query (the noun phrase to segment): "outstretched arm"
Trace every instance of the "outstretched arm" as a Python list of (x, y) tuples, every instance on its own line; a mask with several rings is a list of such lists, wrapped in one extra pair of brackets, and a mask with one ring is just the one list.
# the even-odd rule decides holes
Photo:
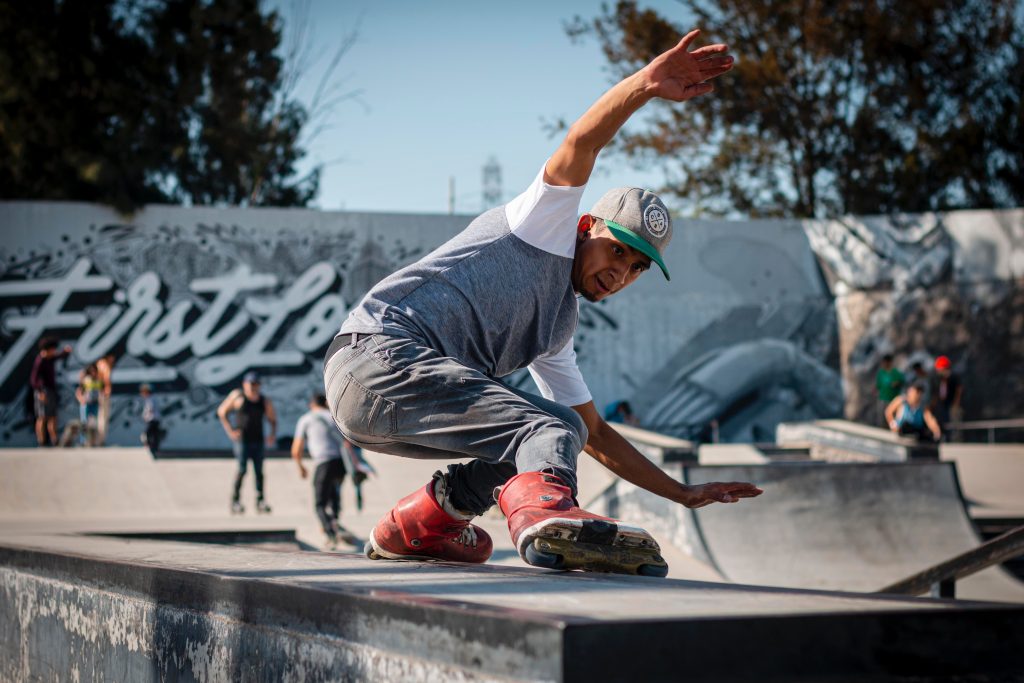
[(699, 30), (692, 30), (674, 47), (656, 58), (641, 70), (619, 82), (598, 99), (570, 128), (565, 138), (547, 164), (544, 179), (548, 184), (558, 186), (582, 186), (588, 181), (599, 153), (631, 116), (651, 99), (658, 98), (681, 102), (713, 91), (714, 86), (706, 82), (732, 69), (733, 58), (725, 54), (729, 48), (723, 44), (710, 45), (688, 52), (689, 47), (699, 34)]
[(602, 419), (592, 401), (585, 404), (573, 407), (583, 418), (589, 433), (585, 451), (618, 476), (655, 494), (691, 508), (703, 507), (714, 502), (733, 503), (741, 499), (760, 495), (763, 491), (752, 484), (743, 482), (716, 482), (699, 485), (686, 485), (672, 478), (638, 451), (612, 427)]

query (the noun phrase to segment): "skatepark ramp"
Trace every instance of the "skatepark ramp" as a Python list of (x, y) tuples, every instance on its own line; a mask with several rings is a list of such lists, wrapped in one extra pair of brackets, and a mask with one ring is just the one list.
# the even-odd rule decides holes
[[(981, 543), (967, 515), (953, 464), (936, 462), (883, 463), (806, 463), (724, 466), (664, 465), (665, 470), (685, 483), (696, 484), (712, 481), (752, 481), (766, 491), (759, 498), (736, 505), (714, 505), (691, 511), (618, 480), (591, 504), (594, 510), (644, 525), (658, 537), (717, 570), (724, 580), (739, 583), (787, 587), (872, 592), (976, 547)], [(964, 598), (1024, 602), (1024, 585), (999, 567), (992, 567), (957, 583), (957, 594)]]
[(358, 556), (154, 541), (44, 534), (0, 539), (0, 680), (253, 681), (597, 681), (933, 680), (1009, 680), (1024, 665), (1024, 610), (1023, 606), (750, 587), (673, 580), (541, 571), (531, 568), (374, 561)]

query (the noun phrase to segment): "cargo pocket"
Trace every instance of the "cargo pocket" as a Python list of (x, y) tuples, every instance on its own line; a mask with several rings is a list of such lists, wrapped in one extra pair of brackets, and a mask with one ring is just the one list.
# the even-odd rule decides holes
[(382, 397), (361, 385), (349, 372), (342, 380), (341, 392), (337, 399), (334, 417), (343, 432), (359, 441), (385, 441), (396, 432), (396, 416), (394, 403)]

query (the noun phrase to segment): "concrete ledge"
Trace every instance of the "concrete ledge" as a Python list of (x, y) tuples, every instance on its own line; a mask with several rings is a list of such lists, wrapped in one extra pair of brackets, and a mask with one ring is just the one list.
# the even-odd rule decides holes
[(563, 624), (557, 619), (426, 597), (322, 590), (259, 580), (24, 549), (0, 548), (0, 603), (3, 661), (13, 669), (0, 671), (3, 680), (31, 680), (40, 672), (62, 672), (58, 679), (70, 679), (73, 671), (90, 672), (86, 680), (164, 681), (188, 670), (199, 680), (473, 680), (501, 677), (554, 680), (559, 676), (558, 643)]
[(887, 430), (843, 420), (820, 420), (811, 422), (791, 423), (779, 423), (776, 432), (776, 440), (779, 445), (809, 446), (811, 458), (836, 462), (903, 462), (917, 458), (938, 459), (938, 446), (917, 443), (914, 439), (898, 436)]
[[(373, 562), (361, 558), (198, 546), (159, 542), (101, 540), (98, 557), (37, 547), (0, 546), (0, 680), (63, 679), (155, 681), (162, 680), (550, 680), (554, 681), (673, 680), (892, 680), (901, 676), (1005, 675), (1024, 666), (1024, 607), (734, 586), (639, 578), (572, 575), (524, 569)], [(38, 542), (51, 546), (61, 539), (49, 538)]]
[(679, 461), (696, 461), (697, 447), (694, 442), (619, 423), (610, 423), (612, 427), (624, 437), (638, 450), (653, 461), (659, 463)]

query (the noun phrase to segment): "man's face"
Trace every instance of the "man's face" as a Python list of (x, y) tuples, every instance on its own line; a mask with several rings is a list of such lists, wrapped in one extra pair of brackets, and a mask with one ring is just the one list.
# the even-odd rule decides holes
[(259, 396), (260, 392), (260, 383), (257, 381), (243, 381), (243, 390), (245, 394), (251, 397), (255, 397)]
[(907, 403), (912, 407), (917, 407), (921, 400), (922, 396), (921, 391), (915, 387), (910, 387), (907, 392)]
[(589, 301), (594, 302), (600, 301), (632, 284), (641, 274), (650, 268), (652, 259), (616, 239), (600, 219), (583, 216), (580, 226), (589, 226), (589, 231), (580, 235), (576, 247), (571, 277), (574, 290)]

